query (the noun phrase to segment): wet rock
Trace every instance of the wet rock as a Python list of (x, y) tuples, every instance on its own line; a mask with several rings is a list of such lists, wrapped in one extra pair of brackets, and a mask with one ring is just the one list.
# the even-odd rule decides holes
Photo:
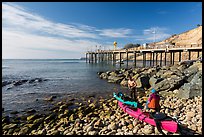
[(54, 113), (51, 114), (44, 119), (45, 122), (47, 122), (51, 120), (56, 118), (57, 115)]
[(58, 96), (50, 96), (52, 97), (44, 98), (45, 101), (52, 101)]
[(57, 130), (55, 130), (51, 132), (50, 135), (59, 135), (61, 133)]
[(91, 95), (89, 95), (88, 98), (94, 98), (96, 96), (93, 94)]
[(24, 83), (20, 80), (16, 82), (12, 85), (17, 86), (22, 85)]
[(74, 101), (75, 99), (76, 98), (73, 98), (69, 99), (69, 101)]
[(71, 114), (70, 118), (69, 116), (69, 121), (74, 121), (75, 117), (74, 114)]
[(8, 124), (10, 125), (5, 125), (3, 128), (3, 130), (7, 130), (10, 129), (18, 127), (17, 126), (17, 124)]
[(34, 120), (41, 117), (41, 115), (37, 114), (33, 114), (35, 115), (31, 115), (27, 117), (27, 121)]
[(12, 112), (9, 113), (11, 114), (18, 114), (20, 112), (16, 111), (12, 111)]
[(96, 105), (95, 103), (91, 103), (90, 105), (89, 103), (89, 107), (92, 109), (93, 109), (97, 106)]
[(64, 104), (65, 103), (61, 101), (59, 102), (55, 105), (60, 106)]
[(36, 133), (39, 135), (46, 135), (47, 132), (46, 129), (41, 129), (43, 130), (40, 130)]
[(96, 73), (98, 74), (99, 75), (100, 75), (104, 72), (101, 71)]
[(12, 83), (13, 82), (7, 81), (3, 81), (2, 83), (2, 87), (3, 87)]
[(14, 131), (14, 129), (9, 129), (7, 133), (7, 135), (12, 135), (12, 134)]
[(35, 79), (32, 79), (27, 82), (31, 83), (35, 82)]
[(123, 79), (123, 77), (111, 76), (113, 75), (109, 76), (108, 77), (108, 82), (111, 83), (120, 83)]
[(125, 77), (120, 83), (121, 86), (127, 87), (128, 85), (128, 81)]
[(102, 79), (108, 79), (108, 74), (106, 73), (102, 73), (99, 77)]
[(29, 132), (29, 128), (27, 127), (22, 127), (24, 128), (20, 128), (22, 129), (20, 130), (18, 135), (25, 135)]
[(37, 111), (34, 109), (29, 109), (31, 110), (27, 110), (27, 113), (35, 113)]
[(117, 77), (117, 73), (115, 72), (111, 72), (110, 71), (109, 76), (113, 76)]
[(63, 110), (68, 108), (67, 104), (63, 104), (65, 105), (61, 105), (59, 108), (59, 109), (63, 109)]
[(35, 82), (42, 82), (44, 80), (41, 78), (37, 78), (36, 77)]
[(8, 116), (4, 116), (6, 117), (2, 117), (2, 124), (7, 123), (7, 124), (10, 123), (10, 117)]
[(35, 120), (34, 119), (33, 124), (37, 126), (38, 125), (42, 123), (44, 119), (45, 118), (40, 118)]

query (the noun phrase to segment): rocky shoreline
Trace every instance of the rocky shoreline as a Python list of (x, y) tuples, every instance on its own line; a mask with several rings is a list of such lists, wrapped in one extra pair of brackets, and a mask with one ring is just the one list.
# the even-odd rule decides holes
[[(28, 111), (26, 115), (17, 115), (13, 117), (6, 116), (2, 116), (2, 131), (3, 135), (162, 135), (158, 132), (157, 128), (134, 118), (123, 112), (123, 111), (117, 104), (117, 100), (110, 94), (105, 97), (101, 96), (79, 96), (58, 102), (53, 102), (54, 97), (48, 98), (47, 101), (52, 103), (54, 106), (48, 110), (43, 114), (32, 109)], [(139, 95), (138, 100), (140, 104), (145, 104), (150, 88), (153, 87), (158, 90), (162, 97), (161, 100), (162, 107), (161, 112), (163, 112), (169, 116), (173, 117), (177, 117), (182, 124), (182, 133), (188, 135), (197, 135), (202, 134), (202, 62), (197, 61), (193, 63), (185, 63), (172, 66), (148, 68), (126, 69), (117, 70), (113, 72), (100, 72), (99, 74), (102, 79), (106, 79), (110, 82), (117, 83), (126, 86), (127, 79), (128, 75), (133, 74), (137, 82)], [(167, 133), (169, 134), (178, 135), (178, 133)]]

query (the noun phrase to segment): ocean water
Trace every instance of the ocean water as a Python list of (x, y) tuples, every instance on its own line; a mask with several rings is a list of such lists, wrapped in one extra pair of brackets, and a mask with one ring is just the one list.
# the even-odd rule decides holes
[[(97, 95), (106, 95), (106, 93), (111, 93), (115, 91), (123, 91), (128, 89), (123, 87), (118, 84), (109, 83), (105, 80), (100, 79), (97, 72), (104, 71), (112, 70), (120, 68), (127, 68), (133, 67), (133, 62), (130, 61), (127, 66), (126, 61), (124, 65), (114, 64), (112, 62), (88, 63), (84, 60), (74, 59), (31, 59), (24, 60), (12, 59), (2, 59), (2, 85), (6, 82), (5, 86), (2, 86), (2, 107), (4, 108), (4, 112), (18, 111), (22, 111), (26, 109), (33, 108), (39, 110), (47, 107), (48, 103), (42, 100), (53, 95), (57, 96), (58, 101), (59, 100), (68, 96), (69, 95), (74, 95), (74, 96), (90, 94)], [(142, 61), (138, 61), (137, 64), (138, 67), (142, 67), (143, 63)], [(22, 84), (15, 84), (13, 84), (17, 82)]]
[[(8, 83), (6, 86), (2, 86), (2, 106), (5, 112), (16, 111), (22, 111), (28, 108), (43, 109), (41, 108), (46, 107), (46, 103), (43, 99), (52, 95), (55, 95), (59, 99), (71, 94), (77, 95), (80, 94), (100, 94), (111, 93), (116, 89), (121, 90), (125, 90), (118, 85), (109, 83), (105, 80), (101, 80), (96, 72), (112, 70), (121, 67), (117, 65), (114, 66), (110, 63), (105, 62), (103, 63), (87, 63), (83, 60), (73, 59), (64, 59), (34, 60), (26, 60), (2, 59), (2, 84), (6, 82), (10, 82), (11, 84)], [(18, 84), (14, 87), (14, 83), (18, 82), (24, 80), (23, 84)], [(38, 81), (39, 78), (42, 81)]]

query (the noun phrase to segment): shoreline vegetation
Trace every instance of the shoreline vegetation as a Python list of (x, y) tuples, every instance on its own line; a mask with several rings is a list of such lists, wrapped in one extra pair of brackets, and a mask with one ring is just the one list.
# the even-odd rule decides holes
[[(99, 95), (83, 95), (72, 97), (56, 102), (55, 101), (55, 95), (44, 100), (54, 105), (44, 113), (41, 113), (33, 109), (27, 110), (26, 115), (18, 115), (18, 111), (14, 117), (6, 116), (2, 116), (2, 131), (3, 135), (161, 135), (157, 129), (157, 128), (146, 123), (138, 120), (123, 112), (123, 111), (117, 104), (117, 100), (114, 98), (112, 93), (103, 96)], [(111, 83), (119, 84), (125, 87), (127, 86), (127, 79), (129, 75), (133, 75), (137, 83), (138, 95), (138, 102), (144, 105), (148, 97), (151, 88), (154, 87), (159, 93), (161, 97), (161, 109), (160, 111), (171, 117), (177, 117), (182, 124), (182, 133), (188, 135), (197, 135), (202, 134), (202, 61), (196, 61), (194, 62), (185, 62), (169, 66), (123, 69), (105, 72), (98, 72), (99, 78)], [(168, 134), (178, 135), (178, 133), (171, 133), (169, 131)], [(122, 91), (124, 94), (129, 95), (127, 91)], [(2, 107), (2, 115), (4, 111)], [(167, 132), (163, 130), (166, 134)]]

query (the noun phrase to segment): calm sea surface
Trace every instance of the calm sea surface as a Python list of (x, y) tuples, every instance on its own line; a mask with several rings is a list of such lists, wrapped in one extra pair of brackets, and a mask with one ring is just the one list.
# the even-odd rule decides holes
[[(77, 94), (88, 94), (86, 93), (95, 94), (99, 94), (112, 93), (115, 89), (122, 90), (126, 90), (126, 88), (122, 88), (117, 84), (113, 84), (109, 83), (105, 80), (101, 80), (98, 76), (97, 72), (104, 71), (113, 70), (120, 67), (120, 65), (114, 65), (110, 62), (111, 63), (96, 63), (98, 64), (87, 63), (83, 60), (71, 59), (60, 59), (38, 60), (24, 60), (2, 59), (2, 82), (9, 82), (14, 83), (23, 80), (29, 80), (21, 85), (14, 86), (12, 83), (2, 87), (2, 106), (6, 112), (17, 110), (17, 111), (21, 111), (27, 108), (41, 109), (47, 105), (43, 102), (43, 98), (52, 96), (53, 95), (57, 96), (58, 99), (65, 97), (66, 95), (73, 94), (77, 96)], [(126, 68), (127, 64), (121, 65), (121, 67)], [(138, 66), (142, 66), (142, 62), (138, 62)], [(38, 81), (35, 79), (41, 79), (42, 81)], [(131, 61), (128, 66), (131, 67)]]

